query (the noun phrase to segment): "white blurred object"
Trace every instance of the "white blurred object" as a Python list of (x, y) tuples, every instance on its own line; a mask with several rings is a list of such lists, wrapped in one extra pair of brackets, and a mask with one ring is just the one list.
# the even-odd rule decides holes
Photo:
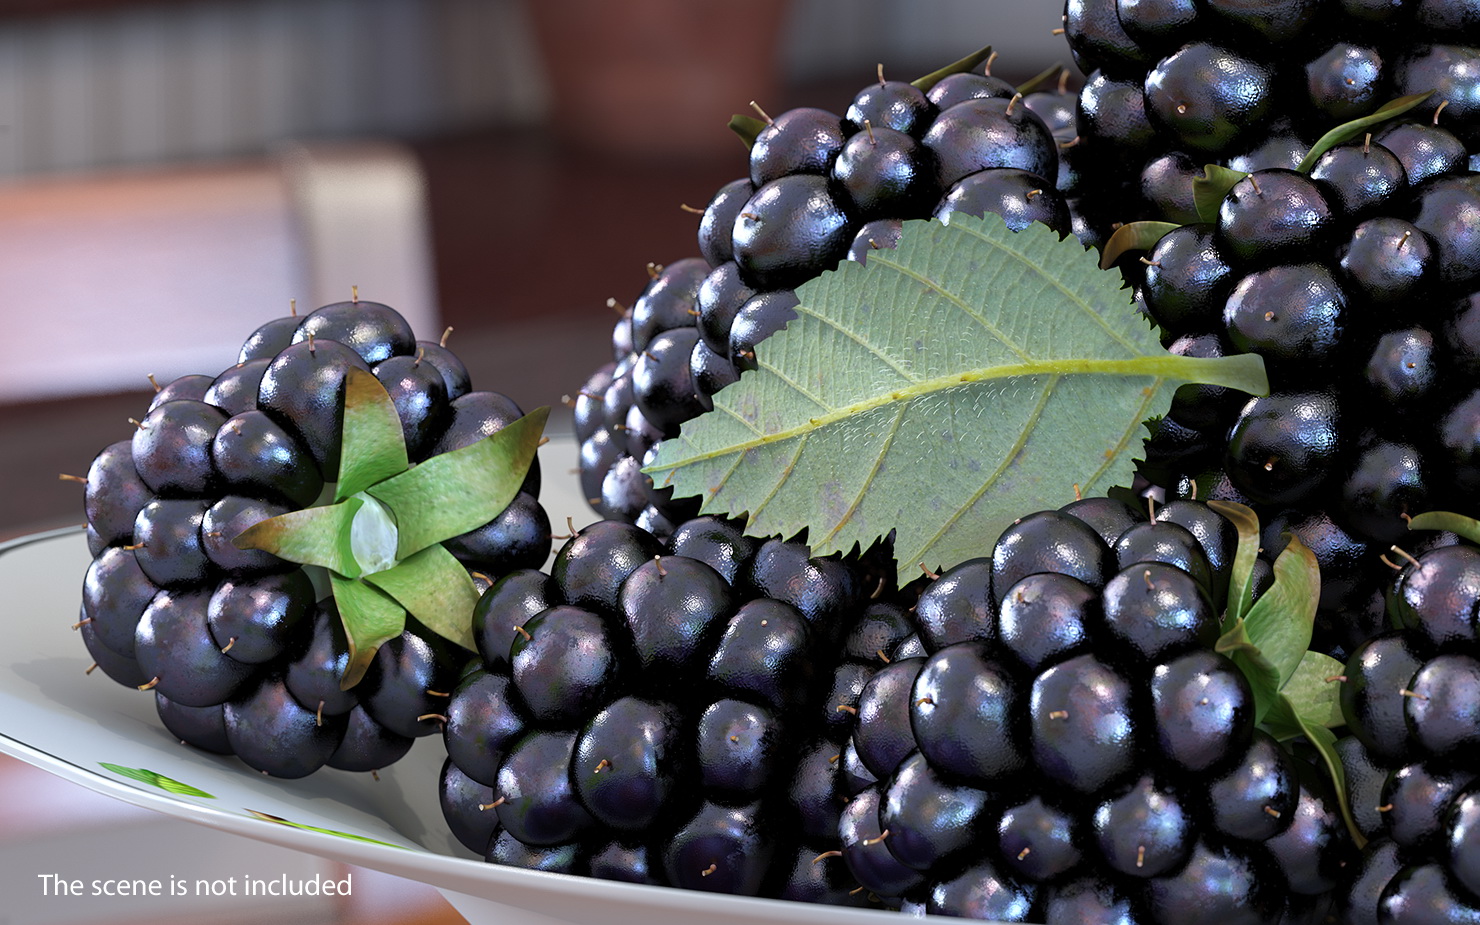
[(285, 146), (278, 159), (204, 168), (140, 171), (26, 181), (0, 187), (0, 322), (13, 358), (0, 367), (0, 403), (136, 389), (152, 374), (161, 382), (189, 373), (215, 375), (235, 362), (242, 341), (260, 324), (286, 313), (293, 298), (301, 314), (328, 302), (348, 300), (355, 285), (364, 299), (386, 303), (402, 312), (421, 338), (439, 335), (422, 170), (409, 148), (387, 142)]
[(350, 299), (349, 285), (357, 286), (362, 298), (387, 304), (403, 314), (420, 337), (434, 339), (441, 333), (432, 329), (436, 322), (433, 262), (424, 176), (413, 153), (403, 145), (384, 141), (371, 143), (289, 144), (279, 154), (304, 252), (308, 301), (315, 306)]

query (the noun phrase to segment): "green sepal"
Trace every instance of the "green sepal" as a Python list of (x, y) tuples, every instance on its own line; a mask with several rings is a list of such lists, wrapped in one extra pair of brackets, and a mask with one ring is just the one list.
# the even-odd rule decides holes
[(1332, 148), (1359, 135), (1369, 128), (1409, 111), (1423, 102), (1436, 91), (1431, 90), (1425, 93), (1409, 95), (1392, 100), (1368, 115), (1342, 124), (1330, 130), (1317, 140), (1296, 168), (1298, 172), (1308, 174), (1320, 157)]
[(740, 114), (736, 114), (731, 117), (727, 127), (738, 136), (748, 149), (752, 147), (760, 132), (767, 128), (767, 123), (754, 117)]
[(922, 91), (928, 91), (944, 78), (954, 74), (970, 72), (986, 62), (992, 53), (992, 46), (987, 46), (938, 70), (912, 81), (911, 84)]
[(364, 581), (382, 590), (419, 621), (433, 631), (468, 650), (476, 649), (471, 628), (473, 612), (479, 600), (478, 590), (469, 573), (448, 550), (439, 544), (433, 544), (390, 569), (366, 576)]
[(1255, 700), (1255, 723), (1264, 723), (1279, 696), (1279, 671), (1263, 654), (1257, 644), (1252, 641), (1245, 621), (1237, 618), (1224, 631), (1215, 645), (1215, 651), (1226, 656), (1235, 663), (1248, 681)]
[(347, 498), (342, 503), (293, 511), (261, 521), (245, 530), (233, 539), (233, 545), (240, 549), (259, 549), (295, 563), (324, 567), (334, 574), (350, 579), (357, 578), (362, 571), (350, 548), (350, 526), (363, 501), (357, 498)]
[(1125, 224), (1116, 230), (1102, 248), (1099, 267), (1108, 270), (1120, 256), (1129, 251), (1142, 250), (1150, 250), (1164, 235), (1180, 226), (1174, 223), (1154, 221), (1139, 221)]
[(1288, 698), (1278, 693), (1272, 701), (1265, 715), (1258, 723), (1259, 727), (1280, 742), (1285, 742), (1303, 735), (1303, 726), (1299, 719), (1297, 708)]
[(1233, 524), (1239, 535), (1230, 578), (1224, 624), (1226, 629), (1233, 621), (1245, 619), (1252, 604), (1253, 571), (1260, 547), (1260, 533), (1258, 517), (1252, 509), (1240, 503), (1214, 499), (1207, 502), (1207, 506)]
[(99, 761), (101, 767), (123, 777), (154, 786), (171, 794), (211, 799), (217, 799), (214, 795), (151, 770), (123, 766)]
[(402, 606), (383, 592), (362, 581), (345, 579), (330, 573), (333, 594), (348, 641), (349, 659), (340, 682), (340, 690), (348, 690), (360, 682), (380, 646), (404, 631), (406, 612)]
[(1359, 849), (1365, 847), (1367, 841), (1356, 824), (1349, 802), (1344, 767), (1336, 748), (1336, 736), (1330, 729), (1303, 716), (1289, 698), (1282, 694), (1264, 727), (1266, 732), (1283, 742), (1303, 735), (1320, 755), (1337, 800), (1340, 811), (1350, 836)]
[(1251, 642), (1259, 648), (1261, 656), (1278, 670), (1277, 689), (1283, 687), (1294, 673), (1304, 657), (1311, 639), (1320, 592), (1319, 566), (1312, 552), (1292, 535), (1286, 547), (1274, 561), (1274, 583), (1249, 610), (1244, 622)]
[(1331, 730), (1323, 726), (1307, 722), (1300, 718), (1306, 738), (1320, 753), (1333, 787), (1343, 820), (1352, 839), (1359, 850), (1366, 846), (1367, 840), (1357, 825), (1349, 801), (1344, 768), (1335, 746), (1337, 739)]
[(1281, 694), (1290, 701), (1300, 716), (1308, 722), (1331, 728), (1346, 725), (1340, 703), (1340, 685), (1345, 669), (1343, 663), (1324, 653), (1308, 650), (1304, 654), (1295, 671), (1281, 688)]
[(408, 469), (409, 463), (402, 425), (391, 397), (375, 375), (352, 366), (347, 372), (345, 386), (341, 459), (334, 500), (341, 501)]
[(1234, 185), (1247, 176), (1247, 173), (1209, 163), (1204, 168), (1203, 174), (1193, 178), (1192, 183), (1195, 211), (1202, 222), (1216, 222), (1220, 204)]
[(448, 453), (437, 455), (409, 470), (368, 489), (367, 493), (388, 507), (396, 520), (399, 537), (397, 558), (404, 561), (421, 550), (484, 525), (499, 515), (515, 497), (534, 459), (550, 409), (543, 406), (473, 444)]
[(1047, 68), (1015, 88), (1018, 93), (1025, 95), (1037, 90), (1050, 79), (1066, 71), (1063, 64), (1057, 63)]
[(1480, 521), (1467, 516), (1451, 512), (1434, 511), (1424, 513), (1410, 519), (1407, 526), (1411, 530), (1431, 530), (1452, 532), (1474, 543), (1480, 544)]

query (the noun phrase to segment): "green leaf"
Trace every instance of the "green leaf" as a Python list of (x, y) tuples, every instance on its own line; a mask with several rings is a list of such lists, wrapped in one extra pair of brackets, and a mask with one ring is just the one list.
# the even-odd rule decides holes
[(923, 91), (928, 91), (944, 78), (953, 74), (971, 72), (986, 62), (992, 56), (992, 46), (987, 46), (945, 67), (912, 81), (912, 85)]
[(1303, 735), (1304, 730), (1296, 709), (1293, 703), (1283, 695), (1276, 693), (1265, 714), (1257, 723), (1262, 729), (1282, 743)]
[(1200, 220), (1204, 222), (1216, 222), (1220, 204), (1234, 185), (1249, 174), (1213, 164), (1205, 165), (1202, 176), (1195, 176), (1192, 182), (1195, 209)]
[(1366, 846), (1367, 840), (1357, 825), (1350, 804), (1346, 782), (1344, 766), (1336, 749), (1336, 736), (1331, 730), (1323, 726), (1310, 723), (1303, 723), (1306, 738), (1318, 749), (1333, 787), (1341, 813), (1349, 834), (1359, 850)]
[(814, 556), (864, 546), (897, 528), (895, 547), (902, 582), (918, 576), (917, 562), (943, 567), (981, 554), (1016, 517), (1066, 501), (1076, 484), (1087, 496), (1130, 481), (1145, 418), (1165, 410), (1179, 382), (1200, 380), (1258, 393), (1268, 390), (1261, 361), (1251, 355), (1197, 362), (1167, 354), (1144, 319), (1134, 313), (1117, 275), (1099, 271), (1094, 254), (1037, 223), (1016, 234), (990, 212), (986, 220), (958, 214), (949, 222), (906, 221), (897, 249), (874, 252), (865, 267), (849, 261), (798, 288), (798, 316), (757, 349), (759, 367), (716, 395), (714, 410), (684, 424), (680, 436), (662, 441), (655, 463), (645, 470), (680, 496), (702, 495), (704, 512), (748, 513), (753, 534), (790, 536), (807, 527)]
[(351, 550), (350, 539), (350, 526), (363, 501), (350, 497), (341, 503), (289, 512), (260, 522), (250, 527), (234, 538), (233, 543), (239, 549), (257, 548), (292, 562), (323, 567), (338, 575), (348, 578), (359, 577), (361, 569)]
[(217, 799), (214, 795), (151, 770), (128, 767), (99, 761), (100, 766), (123, 777), (154, 786), (173, 794), (210, 799)]
[(406, 613), (402, 606), (383, 592), (362, 581), (344, 579), (331, 573), (330, 578), (336, 605), (347, 636), (349, 651), (349, 659), (339, 686), (346, 691), (359, 683), (378, 649), (385, 641), (398, 635), (404, 630)]
[(1215, 651), (1227, 656), (1238, 666), (1249, 682), (1255, 699), (1255, 718), (1257, 723), (1264, 723), (1280, 697), (1279, 671), (1262, 653), (1257, 645), (1250, 639), (1245, 621), (1236, 618), (1215, 644)]
[(482, 526), (497, 517), (515, 497), (534, 459), (550, 409), (543, 406), (473, 444), (448, 453), (437, 455), (409, 470), (367, 489), (367, 493), (388, 507), (395, 518), (399, 535), (398, 558), (404, 560), (427, 547)]
[(1099, 265), (1101, 269), (1109, 269), (1120, 256), (1129, 251), (1142, 250), (1150, 250), (1167, 233), (1180, 226), (1174, 223), (1153, 221), (1140, 221), (1125, 224), (1116, 230), (1106, 242), (1102, 250)]
[(426, 626), (451, 641), (469, 650), (475, 649), (471, 626), (473, 612), (479, 599), (477, 588), (467, 571), (445, 547), (434, 544), (388, 570), (366, 576), (364, 581), (382, 590)]
[(254, 810), (249, 809), (245, 811), (255, 818), (301, 830), (319, 833), (360, 842), (385, 846), (406, 850), (404, 846), (346, 832), (295, 822), (270, 814)]
[(346, 375), (341, 459), (334, 500), (341, 501), (362, 491), (383, 480), (407, 470), (409, 464), (402, 425), (391, 397), (375, 375), (352, 366)]
[(748, 149), (752, 147), (760, 132), (766, 128), (766, 122), (751, 116), (736, 114), (731, 117), (728, 125), (729, 129), (737, 135)]
[(1260, 547), (1260, 529), (1257, 514), (1247, 506), (1234, 502), (1213, 499), (1207, 502), (1207, 506), (1231, 522), (1237, 530), (1238, 539), (1229, 586), (1229, 596), (1225, 613), (1225, 624), (1246, 618), (1252, 603), (1253, 573)]
[(1324, 134), (1311, 148), (1296, 169), (1302, 173), (1309, 173), (1321, 156), (1332, 148), (1361, 134), (1367, 129), (1404, 113), (1419, 105), (1436, 91), (1410, 95), (1392, 100), (1369, 115), (1340, 125)]
[(1273, 566), (1274, 583), (1249, 610), (1245, 621), (1249, 639), (1278, 671), (1280, 688), (1287, 683), (1304, 657), (1311, 639), (1320, 592), (1319, 566), (1313, 554), (1298, 538), (1291, 536), (1286, 547), (1277, 558)]
[(1340, 705), (1340, 690), (1345, 668), (1342, 662), (1320, 652), (1306, 651), (1294, 672), (1281, 688), (1281, 692), (1291, 703), (1295, 711), (1305, 723), (1333, 728), (1346, 724)]
[(1424, 513), (1412, 518), (1407, 525), (1410, 530), (1430, 530), (1451, 532), (1480, 545), (1480, 521), (1470, 517), (1450, 512), (1436, 511)]

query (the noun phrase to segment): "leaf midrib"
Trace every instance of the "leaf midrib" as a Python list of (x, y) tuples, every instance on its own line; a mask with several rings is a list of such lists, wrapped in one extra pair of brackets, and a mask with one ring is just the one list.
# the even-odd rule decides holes
[[(663, 471), (703, 461), (746, 452), (751, 449), (795, 438), (890, 404), (907, 402), (921, 396), (965, 385), (1002, 379), (1071, 374), (1085, 375), (1132, 376), (1162, 379), (1169, 378), (1182, 379), (1176, 368), (1182, 358), (1170, 355), (1164, 357), (1142, 356), (1114, 359), (1060, 358), (1027, 361), (1023, 363), (978, 368), (917, 381), (911, 385), (844, 406), (834, 408), (801, 424), (770, 434), (760, 434), (755, 438), (652, 467), (646, 471)], [(716, 407), (740, 417), (717, 400)], [(761, 363), (762, 367), (770, 370), (769, 364)]]

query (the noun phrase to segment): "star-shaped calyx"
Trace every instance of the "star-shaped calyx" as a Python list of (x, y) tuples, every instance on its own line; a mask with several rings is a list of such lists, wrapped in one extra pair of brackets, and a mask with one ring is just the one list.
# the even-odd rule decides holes
[(331, 502), (273, 517), (251, 526), (233, 539), (236, 547), (261, 549), (288, 561), (326, 569), (348, 641), (350, 657), (340, 687), (347, 690), (361, 680), (380, 644), (402, 633), (408, 612), (431, 630), (470, 650), (474, 648), (470, 623), (479, 592), (469, 574), (442, 542), (488, 523), (509, 505), (523, 482), (540, 443), (549, 408), (541, 407), (474, 444), (410, 465), (402, 427), (390, 395), (372, 373), (351, 368), (345, 382), (341, 461)]

